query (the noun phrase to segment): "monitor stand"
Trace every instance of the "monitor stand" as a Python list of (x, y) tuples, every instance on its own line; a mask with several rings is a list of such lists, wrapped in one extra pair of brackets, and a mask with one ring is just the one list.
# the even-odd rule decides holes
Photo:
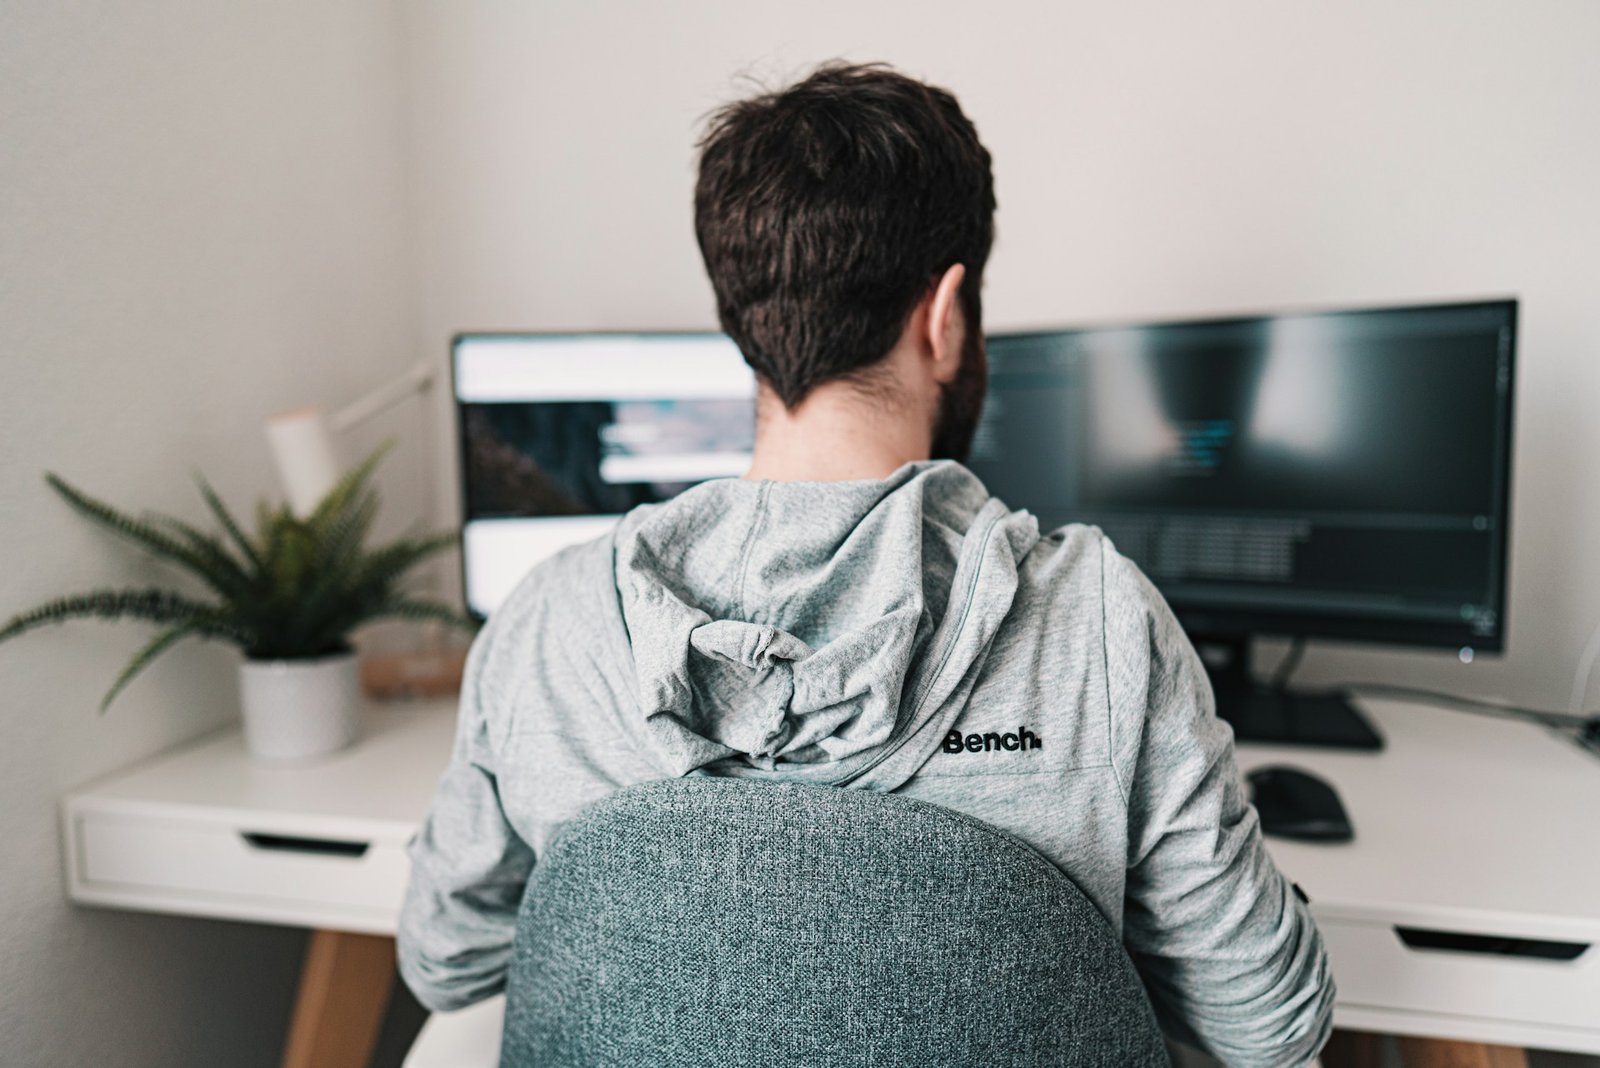
[(1338, 691), (1314, 692), (1272, 689), (1256, 681), (1250, 667), (1250, 639), (1233, 637), (1224, 639), (1194, 638), (1211, 679), (1219, 716), (1232, 725), (1236, 741), (1375, 751), (1383, 748), (1384, 741), (1373, 725)]

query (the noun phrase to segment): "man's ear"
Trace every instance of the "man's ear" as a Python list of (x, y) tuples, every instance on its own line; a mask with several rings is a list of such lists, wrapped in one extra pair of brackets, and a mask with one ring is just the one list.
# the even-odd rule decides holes
[(935, 283), (928, 315), (926, 340), (933, 363), (932, 372), (936, 381), (946, 383), (954, 380), (960, 368), (965, 325), (957, 296), (965, 275), (965, 265), (958, 263), (948, 268)]

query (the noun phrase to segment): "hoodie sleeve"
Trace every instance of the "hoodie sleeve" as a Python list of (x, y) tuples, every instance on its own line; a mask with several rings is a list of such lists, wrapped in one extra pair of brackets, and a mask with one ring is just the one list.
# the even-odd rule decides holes
[(1108, 676), (1118, 776), (1128, 805), (1129, 849), (1123, 938), (1145, 981), (1162, 1024), (1174, 1038), (1197, 1045), (1234, 1067), (1303, 1065), (1316, 1056), (1331, 1031), (1334, 987), (1323, 943), (1306, 905), (1266, 852), (1255, 811), (1247, 802), (1235, 763), (1231, 727), (1216, 717), (1210, 684), (1198, 656), (1163, 599), (1141, 571), (1107, 544), (1104, 549)]
[(466, 661), (453, 750), (423, 824), (406, 845), (412, 868), (397, 930), (397, 962), (400, 975), (421, 1004), (434, 1011), (450, 1011), (478, 1002), (503, 989), (520, 902), (534, 863), (533, 851), (506, 821), (497, 790), (498, 767), (491, 731), (496, 706), (506, 699), (494, 647), (504, 613), (493, 616), (475, 638)]

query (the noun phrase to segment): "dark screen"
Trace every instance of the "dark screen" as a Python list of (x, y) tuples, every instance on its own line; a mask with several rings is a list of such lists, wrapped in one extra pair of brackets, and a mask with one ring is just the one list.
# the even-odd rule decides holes
[(1498, 648), (1501, 641), (1515, 301), (992, 336), (988, 339), (990, 393), (969, 466), (1008, 504), (1033, 511), (1046, 529), (1074, 521), (1096, 524), (1152, 578), (1186, 623), (1212, 631), (1317, 634)]
[(520, 400), (507, 403), (460, 403), (466, 519), (621, 514), (638, 505), (666, 500), (702, 480), (705, 473), (682, 474), (635, 464), (635, 473), (619, 476), (606, 471), (607, 460), (729, 453), (748, 456), (754, 441), (754, 408), (751, 400), (714, 397), (580, 401)]

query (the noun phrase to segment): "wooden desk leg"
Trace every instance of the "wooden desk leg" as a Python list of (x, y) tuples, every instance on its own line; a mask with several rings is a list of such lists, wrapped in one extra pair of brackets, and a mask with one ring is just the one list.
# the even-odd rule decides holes
[(1426, 1038), (1401, 1037), (1399, 1041), (1402, 1062), (1406, 1068), (1527, 1068), (1526, 1054), (1522, 1048)]
[(289, 1033), (281, 1064), (283, 1068), (366, 1068), (372, 1055), (392, 989), (395, 972), (395, 946), (393, 937), (318, 929), (310, 935)]

